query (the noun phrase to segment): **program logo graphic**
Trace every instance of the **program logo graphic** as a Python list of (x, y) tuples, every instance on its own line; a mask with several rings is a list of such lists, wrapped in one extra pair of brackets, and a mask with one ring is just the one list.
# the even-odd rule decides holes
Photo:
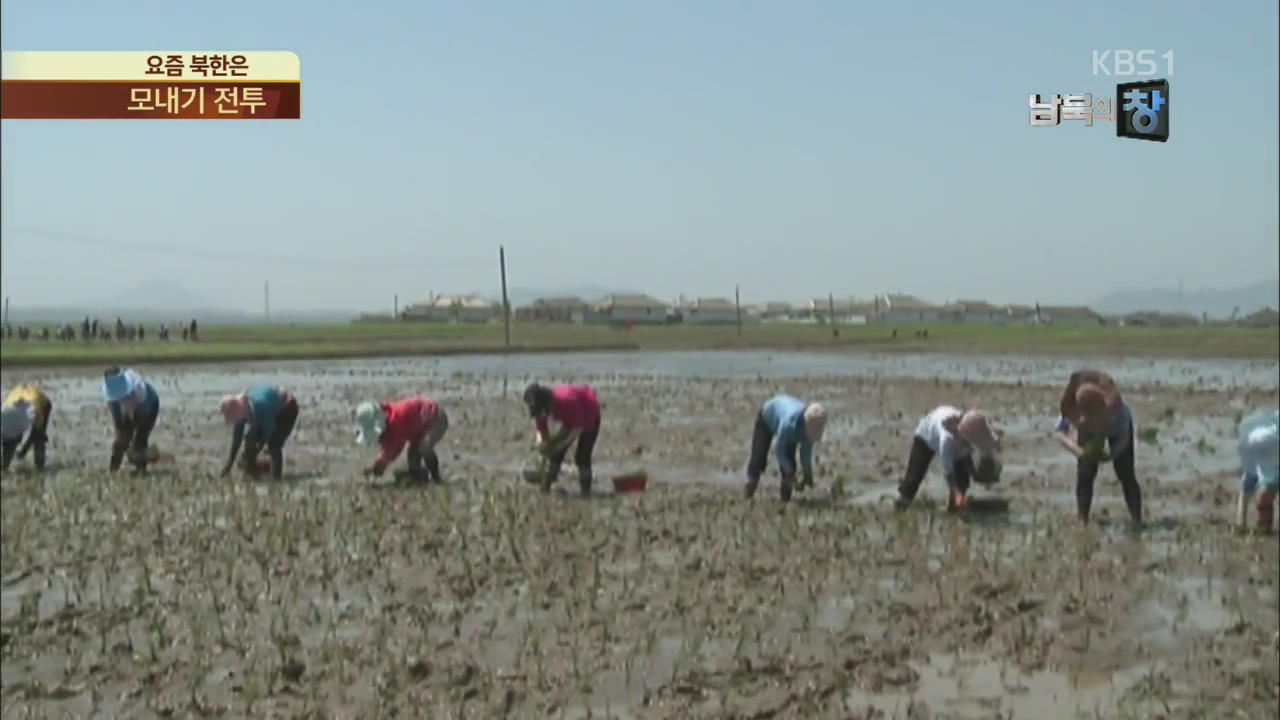
[(1120, 108), (1116, 122), (1117, 137), (1123, 137), (1161, 142), (1167, 142), (1169, 135), (1169, 85), (1166, 79), (1151, 81), (1142, 81), (1118, 84), (1116, 93)]
[(1169, 137), (1169, 83), (1166, 79), (1117, 84), (1115, 97), (1095, 97), (1091, 94), (1057, 94), (1044, 98), (1039, 94), (1029, 94), (1030, 126), (1051, 127), (1058, 126), (1067, 120), (1077, 120), (1087, 127), (1093, 126), (1094, 122), (1116, 122), (1116, 137), (1166, 142)]

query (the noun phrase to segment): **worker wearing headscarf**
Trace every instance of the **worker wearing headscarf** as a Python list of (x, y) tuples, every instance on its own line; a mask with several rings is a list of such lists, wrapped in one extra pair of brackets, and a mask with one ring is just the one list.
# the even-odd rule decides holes
[(822, 440), (828, 418), (822, 404), (806, 402), (790, 395), (780, 394), (766, 401), (758, 411), (753, 428), (751, 448), (747, 470), (746, 498), (753, 498), (765, 470), (771, 445), (775, 445), (776, 458), (781, 476), (781, 498), (784, 503), (791, 499), (796, 482), (797, 468), (796, 458), (799, 454), (799, 469), (802, 474), (801, 487), (811, 487), (813, 480), (812, 454), (814, 445)]
[(935, 456), (939, 459), (944, 478), (948, 487), (948, 511), (964, 511), (967, 507), (967, 495), (973, 478), (987, 484), (997, 482), (1001, 468), (997, 456), (1000, 450), (1000, 440), (985, 414), (973, 409), (963, 410), (953, 406), (945, 405), (936, 408), (918, 422), (912, 441), (906, 471), (898, 489), (897, 509), (905, 509), (913, 501)]
[(118, 470), (127, 450), (130, 462), (138, 472), (146, 472), (148, 461), (149, 439), (157, 421), (160, 408), (159, 395), (152, 385), (131, 368), (111, 367), (104, 372), (103, 392), (115, 429), (115, 439), (111, 447), (110, 468), (112, 472)]
[[(548, 469), (543, 478), (542, 489), (548, 491), (558, 478), (561, 467), (570, 446), (576, 444), (574, 460), (578, 470), (580, 491), (583, 496), (589, 496), (592, 488), (592, 456), (599, 433), (602, 419), (601, 408), (594, 388), (586, 384), (561, 384), (549, 386), (533, 383), (524, 390), (523, 399), (530, 417), (534, 420), (538, 451), (549, 460)], [(551, 419), (559, 423), (560, 430), (552, 436), (550, 429)]]
[(442, 482), (439, 461), (435, 448), (446, 433), (449, 425), (447, 414), (434, 399), (423, 396), (415, 396), (384, 403), (369, 401), (361, 403), (356, 410), (357, 442), (368, 449), (380, 445), (380, 452), (374, 463), (364, 471), (366, 475), (380, 476), (407, 446), (410, 476), (416, 480)]
[(1256, 523), (1258, 530), (1269, 532), (1273, 528), (1275, 512), (1275, 501), (1280, 485), (1280, 410), (1262, 410), (1245, 417), (1239, 425), (1239, 454), (1242, 467), (1242, 485), (1238, 503), (1237, 522), (1244, 528), (1247, 524), (1248, 506), (1256, 492), (1258, 497)]
[[(0, 439), (3, 449), (3, 469), (7, 470), (15, 456), (21, 460), (29, 450), (34, 449), (33, 458), (36, 470), (44, 470), (48, 439), (47, 430), (52, 410), (52, 404), (47, 394), (40, 388), (33, 384), (16, 385), (6, 397), (0, 410)], [(25, 434), (26, 441), (22, 442)]]
[(272, 478), (280, 479), (283, 467), (283, 446), (292, 433), (299, 414), (299, 405), (291, 392), (276, 386), (259, 384), (239, 394), (224, 397), (220, 403), (220, 411), (227, 423), (233, 426), (230, 454), (222, 470), (223, 475), (229, 474), (243, 441), (245, 445), (243, 465), (251, 476), (257, 476), (257, 455), (263, 445), (267, 447)]
[[(1122, 396), (1114, 380), (1109, 374), (1094, 370), (1081, 370), (1072, 374), (1060, 402), (1060, 414), (1054, 428), (1055, 437), (1077, 460), (1077, 479), (1076, 488), (1078, 515), (1082, 521), (1088, 521), (1093, 495), (1093, 488), (1100, 463), (1111, 462), (1122, 489), (1132, 521), (1136, 524), (1142, 523), (1141, 490), (1136, 476), (1134, 446), (1134, 421), (1131, 408)], [(1070, 436), (1074, 428), (1075, 437)]]

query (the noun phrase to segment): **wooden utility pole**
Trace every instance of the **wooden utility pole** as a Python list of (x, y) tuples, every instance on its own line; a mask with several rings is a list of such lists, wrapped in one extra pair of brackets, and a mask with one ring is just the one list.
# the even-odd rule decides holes
[(833, 337), (838, 337), (838, 332), (835, 321), (834, 302), (833, 293), (829, 293), (829, 318), (832, 328)]
[(500, 246), (499, 252), (502, 295), (502, 300), (504, 327), (504, 341), (505, 347), (510, 348), (510, 313), (505, 266), (505, 250), (503, 246)]
[(393, 303), (393, 317), (397, 319), (399, 318), (398, 303), (398, 294), (395, 293)]
[(742, 314), (740, 300), (739, 286), (735, 286), (735, 303), (737, 322), (737, 334), (740, 338), (742, 334)]

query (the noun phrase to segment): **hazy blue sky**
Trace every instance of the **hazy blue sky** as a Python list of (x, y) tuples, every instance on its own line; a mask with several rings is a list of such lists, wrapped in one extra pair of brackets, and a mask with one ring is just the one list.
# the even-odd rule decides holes
[[(17, 305), (88, 302), (158, 280), (186, 280), (193, 292), (231, 308), (258, 309), (263, 280), (271, 280), (273, 308), (380, 309), (434, 292), (497, 291), (497, 245), (507, 246), (510, 284), (528, 287), (593, 283), (632, 286), (666, 298), (680, 293), (731, 296), (736, 283), (754, 301), (906, 290), (935, 301), (974, 295), (998, 301), (1084, 302), (1128, 286), (1229, 286), (1275, 277), (1278, 268), (1277, 9), (1274, 0), (1116, 4), (1109, 2), (611, 2), (178, 2), (6, 0), (0, 22), (4, 50), (292, 50), (302, 58), (303, 120), (273, 122), (111, 121), (3, 123), (3, 290)], [(1173, 49), (1171, 141), (1164, 144), (1115, 138), (1113, 124), (1029, 127), (1028, 93), (1114, 93), (1115, 78), (1092, 75), (1093, 48)], [(94, 241), (158, 244), (172, 252), (123, 249)], [(306, 267), (252, 257), (314, 257)]]

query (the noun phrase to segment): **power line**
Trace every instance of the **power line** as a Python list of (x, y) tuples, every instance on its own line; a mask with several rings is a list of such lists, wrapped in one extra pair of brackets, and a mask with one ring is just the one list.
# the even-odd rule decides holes
[(54, 230), (47, 230), (21, 226), (12, 228), (9, 232), (15, 235), (22, 234), (32, 235), (55, 241), (98, 247), (109, 247), (217, 261), (275, 263), (306, 267), (346, 269), (356, 268), (380, 270), (403, 270), (410, 267), (432, 268), (470, 266), (480, 267), (488, 264), (481, 260), (447, 260), (399, 258), (381, 261), (365, 259), (331, 259), (315, 257), (290, 256), (255, 253), (237, 253), (185, 248), (176, 248), (153, 244), (94, 237)]

